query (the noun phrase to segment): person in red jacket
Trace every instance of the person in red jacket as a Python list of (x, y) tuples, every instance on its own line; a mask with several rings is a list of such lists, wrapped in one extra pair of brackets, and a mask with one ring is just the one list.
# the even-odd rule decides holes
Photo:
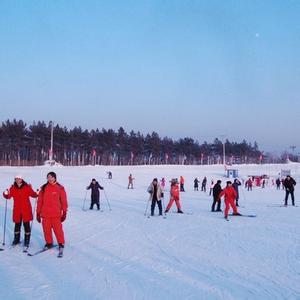
[(180, 190), (181, 192), (185, 192), (184, 185), (184, 183), (185, 181), (183, 176), (180, 176)]
[(42, 224), (45, 239), (46, 243), (45, 248), (53, 248), (53, 243), (52, 230), (55, 235), (60, 248), (63, 248), (65, 243), (64, 234), (62, 224), (66, 219), (68, 206), (67, 197), (64, 187), (56, 181), (56, 173), (50, 171), (47, 175), (47, 182), (42, 186), (38, 196), (37, 209), (37, 221)]
[(225, 201), (225, 211), (224, 215), (225, 219), (228, 219), (228, 214), (230, 206), (233, 210), (233, 215), (240, 215), (237, 210), (237, 208), (235, 204), (235, 200), (237, 196), (237, 193), (235, 189), (233, 188), (232, 183), (231, 181), (227, 181), (227, 185), (225, 189), (221, 192), (218, 198), (220, 200), (224, 195)]
[(166, 214), (170, 209), (175, 201), (177, 207), (178, 213), (183, 213), (183, 211), (181, 209), (179, 194), (179, 190), (178, 181), (174, 179), (172, 179), (171, 184), (170, 196), (170, 200), (165, 211)]
[(29, 246), (31, 230), (30, 221), (34, 220), (33, 219), (32, 208), (30, 201), (30, 197), (36, 198), (38, 196), (36, 192), (34, 192), (30, 184), (26, 183), (21, 175), (17, 175), (15, 178), (14, 184), (8, 189), (3, 193), (4, 198), (9, 199), (14, 198), (13, 213), (13, 222), (15, 223), (14, 234), (14, 239), (11, 245), (16, 245), (20, 243), (21, 226), (23, 221), (24, 230), (25, 232), (24, 241), (24, 246), (27, 247)]

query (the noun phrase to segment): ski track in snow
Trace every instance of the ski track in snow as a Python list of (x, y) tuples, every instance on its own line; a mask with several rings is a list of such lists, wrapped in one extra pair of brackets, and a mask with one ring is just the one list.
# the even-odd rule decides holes
[[(240, 187), (240, 213), (257, 214), (257, 218), (242, 218), (230, 216), (230, 222), (225, 221), (221, 212), (210, 213), (212, 201), (208, 187), (206, 193), (199, 191), (193, 191), (193, 179), (197, 176), (200, 180), (205, 176), (216, 179), (221, 179), (224, 187), (226, 180), (222, 166), (156, 166), (120, 167), (88, 166), (86, 167), (56, 167), (52, 169), (58, 174), (58, 181), (64, 185), (68, 194), (69, 208), (67, 220), (64, 224), (66, 239), (66, 245), (63, 258), (57, 259), (57, 249), (53, 249), (33, 257), (28, 257), (19, 246), (13, 249), (8, 249), (13, 237), (12, 208), (12, 201), (8, 201), (8, 209), (5, 251), (0, 252), (0, 299), (7, 299), (167, 299), (300, 299), (300, 260), (299, 207), (280, 208), (267, 206), (283, 203), (284, 191), (277, 191), (274, 187), (254, 188), (251, 193)], [(180, 175), (186, 177), (185, 192), (181, 194), (181, 203), (184, 212), (192, 212), (192, 214), (177, 214), (174, 206), (165, 219), (159, 216), (148, 218), (144, 214), (149, 196), (146, 190), (154, 177), (165, 177), (169, 180)], [(15, 174), (21, 172), (30, 183), (36, 188), (43, 184), (46, 174), (50, 169), (44, 166), (23, 168), (0, 167), (0, 183), (2, 191), (9, 187)], [(296, 181), (300, 184), (300, 172), (296, 163), (288, 167), (284, 165), (260, 165), (238, 166), (240, 176), (244, 177), (250, 174), (268, 174), (276, 176), (281, 169), (291, 168)], [(104, 192), (100, 191), (101, 208), (103, 212), (88, 209), (90, 202), (90, 191), (86, 194), (85, 188), (94, 176), (104, 188), (112, 209), (110, 212)], [(34, 221), (32, 236), (29, 252), (34, 252), (44, 246), (44, 242), (41, 225)], [(2, 237), (5, 200), (0, 203), (0, 237)], [(130, 172), (135, 177), (134, 189), (127, 189), (127, 179)], [(104, 175), (109, 169), (113, 172), (113, 180), (108, 180)], [(164, 206), (169, 200), (168, 183), (165, 193)], [(300, 193), (297, 184), (295, 193), (297, 204)], [(85, 205), (86, 211), (81, 210), (85, 195), (87, 195)], [(147, 214), (151, 213), (149, 204)]]

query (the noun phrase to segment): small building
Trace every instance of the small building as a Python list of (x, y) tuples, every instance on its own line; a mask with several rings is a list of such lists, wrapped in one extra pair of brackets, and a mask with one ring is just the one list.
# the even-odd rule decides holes
[(280, 176), (282, 177), (280, 178), (283, 178), (289, 175), (290, 177), (291, 175), (291, 170), (289, 169), (287, 170), (281, 170)]
[(237, 178), (238, 176), (238, 170), (236, 169), (229, 169), (225, 170), (227, 171), (227, 177), (230, 178)]

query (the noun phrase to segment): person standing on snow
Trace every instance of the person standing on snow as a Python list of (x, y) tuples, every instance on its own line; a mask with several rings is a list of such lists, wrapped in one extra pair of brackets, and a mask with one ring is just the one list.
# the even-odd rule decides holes
[(131, 173), (128, 178), (128, 190), (131, 186), (131, 189), (133, 189), (133, 181), (134, 179)]
[(287, 175), (287, 176), (283, 183), (284, 186), (286, 191), (285, 202), (285, 204), (283, 205), (287, 206), (288, 202), (288, 197), (290, 193), (291, 195), (292, 201), (292, 205), (295, 206), (294, 192), (294, 188), (296, 184), (296, 181), (289, 175)]
[(240, 213), (238, 213), (237, 208), (235, 204), (235, 200), (237, 196), (237, 193), (235, 189), (233, 188), (232, 183), (231, 181), (227, 181), (227, 185), (225, 189), (219, 194), (218, 199), (220, 200), (224, 195), (225, 201), (225, 207), (224, 218), (228, 220), (228, 214), (230, 207), (230, 205), (233, 210), (233, 215), (240, 215)]
[(183, 211), (181, 209), (179, 194), (179, 189), (178, 182), (176, 179), (172, 179), (171, 183), (170, 196), (170, 200), (165, 211), (166, 214), (170, 209), (175, 201), (177, 208), (177, 212), (179, 213), (183, 213)]
[(163, 177), (160, 182), (162, 190), (164, 191), (166, 183), (166, 181), (164, 177)]
[(215, 210), (215, 206), (217, 203), (217, 212), (222, 211), (221, 208), (221, 200), (219, 200), (219, 196), (222, 191), (221, 182), (221, 180), (217, 180), (217, 183), (214, 185), (213, 190), (213, 202), (211, 210), (213, 213)]
[(161, 187), (159, 183), (158, 182), (157, 178), (154, 178), (147, 190), (150, 194), (149, 201), (151, 201), (151, 216), (154, 216), (154, 212), (156, 204), (157, 203), (159, 210), (159, 215), (162, 215), (162, 203), (161, 199), (163, 192)]
[(93, 206), (96, 205), (98, 210), (100, 210), (100, 194), (99, 189), (102, 190), (104, 190), (105, 189), (101, 186), (99, 184), (96, 180), (96, 179), (93, 178), (90, 184), (86, 189), (88, 190), (91, 189), (91, 201), (90, 210), (93, 210)]
[(199, 183), (200, 182), (197, 177), (194, 179), (194, 191), (198, 191)]
[(239, 199), (239, 188), (237, 187), (241, 186), (241, 182), (236, 178), (235, 180), (234, 178), (234, 184), (233, 182), (232, 186), (235, 190), (237, 195), (235, 201), (236, 199), (236, 206), (239, 207), (238, 201)]
[(276, 180), (276, 189), (279, 190), (280, 190), (281, 181), (278, 177)]
[(252, 191), (252, 188), (253, 184), (251, 178), (249, 178), (246, 182), (246, 186), (248, 191)]
[(202, 182), (201, 191), (202, 191), (206, 192), (206, 188), (207, 180), (206, 176), (205, 176)]
[(17, 175), (15, 178), (14, 184), (8, 189), (3, 193), (4, 199), (9, 199), (14, 198), (13, 213), (13, 222), (15, 223), (14, 234), (14, 239), (12, 245), (14, 246), (20, 243), (21, 228), (22, 222), (24, 229), (25, 233), (24, 238), (24, 247), (29, 247), (31, 231), (30, 221), (34, 220), (33, 219), (32, 208), (30, 201), (30, 197), (37, 198), (38, 194), (34, 192), (30, 184), (26, 183), (23, 179), (22, 175)]
[(56, 181), (56, 173), (50, 171), (47, 175), (47, 182), (42, 186), (38, 196), (37, 209), (37, 214), (36, 218), (39, 223), (43, 222), (42, 223), (43, 230), (46, 243), (45, 248), (53, 248), (53, 243), (52, 230), (55, 235), (60, 248), (64, 248), (65, 241), (63, 228), (62, 224), (66, 219), (68, 206), (67, 197), (64, 187)]
[(211, 180), (210, 189), (209, 195), (210, 197), (213, 191), (214, 184), (214, 180), (213, 179)]
[(180, 176), (180, 190), (181, 192), (185, 192), (184, 185), (184, 177), (182, 176)]

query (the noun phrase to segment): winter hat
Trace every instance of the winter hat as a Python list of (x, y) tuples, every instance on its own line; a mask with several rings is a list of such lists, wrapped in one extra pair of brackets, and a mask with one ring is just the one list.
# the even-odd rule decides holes
[(23, 181), (23, 176), (21, 174), (17, 174), (15, 177), (15, 179), (19, 178), (17, 179), (22, 179)]
[(158, 180), (159, 179), (155, 178), (152, 180), (158, 182)]
[(219, 180), (218, 179), (217, 183), (221, 183), (223, 181)]

